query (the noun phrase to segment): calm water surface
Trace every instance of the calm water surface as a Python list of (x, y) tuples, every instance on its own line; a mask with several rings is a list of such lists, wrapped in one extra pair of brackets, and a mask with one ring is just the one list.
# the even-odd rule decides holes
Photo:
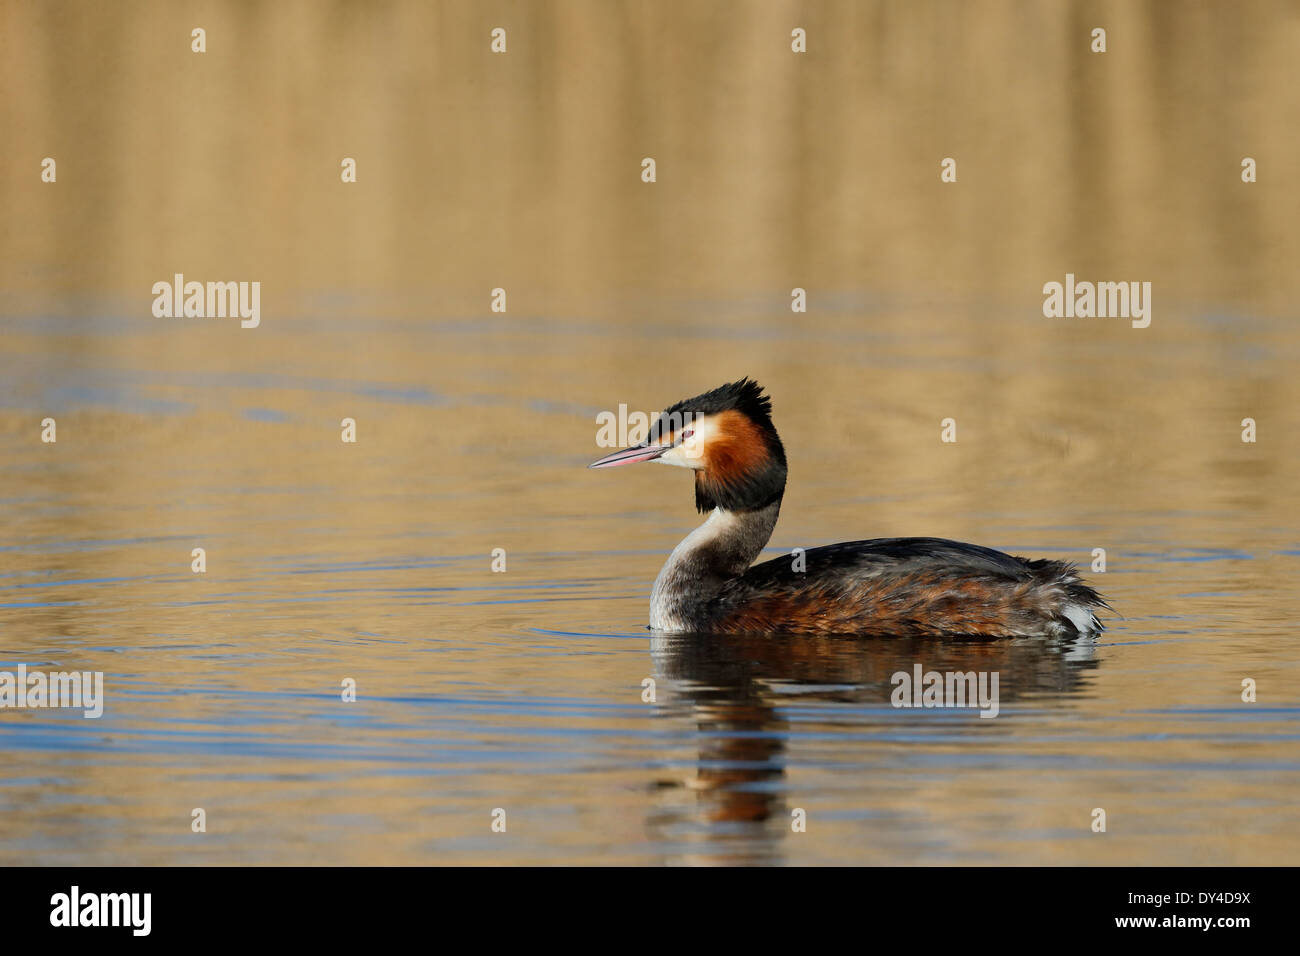
[[(62, 711), (6, 711), (1, 722), (0, 855), (4, 862), (93, 863), (1295, 863), (1300, 857), (1300, 732), (1293, 600), (1300, 573), (1293, 458), (1238, 439), (1242, 407), (1294, 436), (1295, 408), (1270, 397), (1269, 377), (1295, 365), (1295, 334), (1265, 318), (1235, 317), (1233, 327), (1276, 345), (1267, 361), (1216, 347), (1221, 323), (1190, 311), (1182, 318), (1188, 348), (1137, 353), (1125, 330), (1076, 342), (1033, 324), (1017, 348), (1086, 352), (1126, 385), (1096, 391), (1011, 356), (942, 344), (972, 317), (908, 304), (827, 319), (815, 336), (791, 327), (778, 304), (769, 312), (717, 307), (716, 334), (674, 338), (657, 376), (630, 371), (658, 332), (624, 332), (603, 346), (626, 359), (601, 369), (583, 357), (597, 320), (530, 316), (488, 322), (348, 320), (309, 315), (261, 328), (237, 363), (202, 342), (231, 330), (157, 325), (152, 319), (17, 317), (5, 321), (5, 540), (0, 552), (0, 667), (103, 670), (108, 704), (97, 722)], [(1093, 577), (1122, 614), (1097, 643), (951, 642), (775, 637), (677, 638), (646, 631), (648, 588), (665, 554), (695, 523), (688, 478), (670, 468), (595, 472), (595, 412), (623, 401), (649, 411), (744, 371), (770, 387), (793, 467), (784, 512), (769, 553), (861, 536), (935, 533), (1087, 564), (1104, 547), (1109, 567)], [(1001, 714), (891, 708), (891, 674), (924, 668), (999, 672)], [(958, 444), (938, 442), (938, 421), (958, 416)], [(37, 441), (40, 418), (58, 419), (57, 445)], [(1215, 388), (1198, 387), (1210, 352), (1220, 371)], [(358, 420), (358, 444), (338, 440), (342, 417)], [(1108, 811), (1108, 833), (1090, 832), (1092, 808)], [(207, 549), (207, 573), (190, 572), (192, 548)], [(1240, 701), (1242, 678), (1258, 682), (1258, 703)], [(208, 833), (190, 832), (194, 807), (206, 809)], [(507, 810), (507, 833), (490, 832), (493, 808)], [(492, 549), (506, 549), (507, 572), (491, 573)], [(358, 701), (340, 701), (343, 679), (356, 679)], [(807, 832), (791, 832), (794, 809), (807, 811)], [(656, 680), (656, 703), (642, 702), (644, 679)], [(1008, 407), (1004, 391), (1038, 396)]]

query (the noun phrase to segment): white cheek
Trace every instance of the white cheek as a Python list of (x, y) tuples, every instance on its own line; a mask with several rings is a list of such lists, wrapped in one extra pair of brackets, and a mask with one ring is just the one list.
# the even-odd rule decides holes
[(656, 460), (662, 463), (699, 471), (706, 468), (704, 449), (717, 435), (717, 425), (711, 418), (703, 417), (686, 422), (682, 427), (691, 429), (691, 435), (671, 450)]
[(665, 464), (688, 468), (694, 470), (703, 470), (705, 466), (701, 448), (691, 440), (687, 440), (654, 461)]

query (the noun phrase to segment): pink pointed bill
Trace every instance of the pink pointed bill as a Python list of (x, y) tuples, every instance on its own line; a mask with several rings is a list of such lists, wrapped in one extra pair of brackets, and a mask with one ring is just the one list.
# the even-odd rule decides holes
[(671, 449), (672, 445), (654, 445), (642, 444), (614, 452), (590, 464), (588, 468), (605, 468), (631, 464), (653, 460), (660, 457)]

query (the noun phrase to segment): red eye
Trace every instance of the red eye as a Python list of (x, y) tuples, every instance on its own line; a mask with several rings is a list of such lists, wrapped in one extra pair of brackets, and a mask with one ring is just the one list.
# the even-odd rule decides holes
[(694, 434), (693, 429), (688, 429), (683, 432), (681, 436), (682, 440), (690, 439)]

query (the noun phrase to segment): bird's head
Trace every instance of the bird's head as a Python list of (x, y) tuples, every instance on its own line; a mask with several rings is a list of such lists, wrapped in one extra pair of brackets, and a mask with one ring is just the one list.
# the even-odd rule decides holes
[(703, 512), (717, 507), (730, 511), (757, 510), (781, 499), (786, 481), (786, 460), (783, 446), (771, 420), (771, 401), (756, 382), (745, 378), (677, 403), (664, 411), (651, 423), (646, 441), (611, 454), (591, 464), (590, 468), (607, 468), (652, 460), (694, 470), (697, 508)]

